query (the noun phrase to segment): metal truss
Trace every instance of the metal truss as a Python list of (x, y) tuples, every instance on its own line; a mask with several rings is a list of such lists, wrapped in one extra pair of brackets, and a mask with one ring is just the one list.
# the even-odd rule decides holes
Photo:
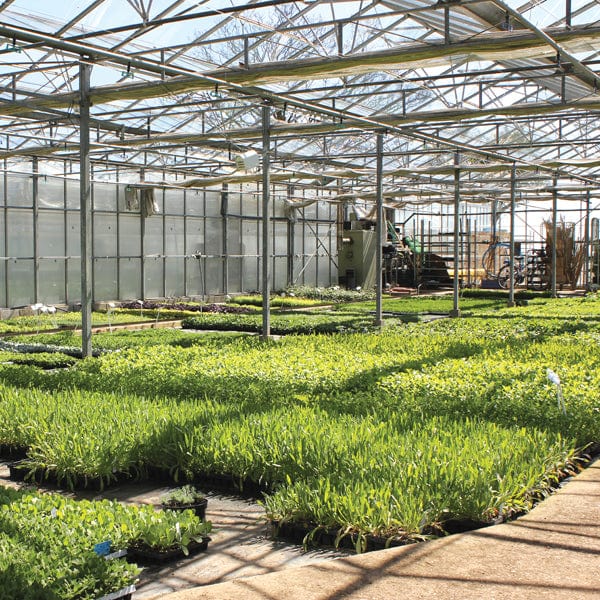
[[(562, 186), (596, 188), (600, 166), (595, 159), (598, 149), (600, 6), (590, 0), (573, 0), (559, 6), (554, 0), (521, 3), (503, 0), (446, 0), (324, 1), (257, 0), (225, 7), (216, 0), (90, 0), (75, 14), (66, 15), (61, 3), (43, 5), (32, 0), (8, 0), (0, 4), (0, 157), (8, 161), (31, 156), (77, 161), (80, 149), (79, 81), (80, 63), (91, 64), (90, 155), (96, 177), (110, 178), (129, 171), (131, 179), (159, 180), (165, 185), (218, 185), (218, 181), (241, 181), (250, 174), (239, 172), (235, 158), (250, 150), (261, 153), (263, 136), (262, 106), (270, 105), (271, 179), (281, 184), (332, 191), (367, 198), (374, 194), (375, 136), (383, 132), (383, 192), (389, 199), (407, 195), (400, 188), (409, 188), (411, 197), (431, 201), (436, 184), (441, 198), (452, 181), (452, 173), (432, 179), (435, 170), (452, 164), (460, 151), (461, 168), (472, 168), (462, 182), (465, 200), (507, 195), (510, 186), (508, 169), (489, 187), (486, 167), (516, 164), (520, 169), (540, 171), (545, 178), (557, 173)], [(530, 196), (551, 194), (546, 187), (532, 185), (522, 192)]]

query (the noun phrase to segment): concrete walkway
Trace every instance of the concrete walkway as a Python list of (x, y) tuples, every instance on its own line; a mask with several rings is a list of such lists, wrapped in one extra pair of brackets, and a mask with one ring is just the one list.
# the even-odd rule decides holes
[(277, 572), (194, 588), (160, 597), (165, 600), (332, 600), (346, 599), (365, 600), (476, 598), (495, 599), (535, 599), (546, 598), (575, 600), (600, 597), (600, 460), (598, 460), (529, 513), (516, 521), (424, 543), (327, 561), (307, 566), (288, 568)]

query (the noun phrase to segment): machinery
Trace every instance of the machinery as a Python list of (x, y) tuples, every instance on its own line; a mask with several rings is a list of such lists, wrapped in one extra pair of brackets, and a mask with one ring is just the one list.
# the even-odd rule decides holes
[[(437, 254), (424, 251), (420, 242), (409, 236), (400, 237), (399, 232), (391, 223), (387, 221), (387, 239), (382, 248), (382, 271), (383, 283), (385, 287), (401, 286), (406, 287), (438, 287), (452, 284), (445, 260)], [(349, 290), (357, 287), (372, 288), (376, 283), (376, 237), (375, 224), (370, 221), (352, 221), (346, 224), (342, 234), (342, 244), (339, 254), (339, 282)]]

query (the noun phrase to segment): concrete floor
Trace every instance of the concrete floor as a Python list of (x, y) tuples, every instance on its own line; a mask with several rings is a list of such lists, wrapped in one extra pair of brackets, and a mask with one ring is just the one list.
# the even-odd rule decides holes
[(200, 587), (166, 596), (164, 600), (365, 600), (427, 599), (456, 600), (472, 599), (515, 600), (587, 600), (600, 599), (600, 460), (596, 462), (525, 516), (512, 522), (418, 544), (327, 561), (268, 574)]
[[(264, 515), (264, 509), (254, 500), (249, 500), (230, 495), (207, 492), (208, 500), (206, 518), (212, 522), (213, 530), (207, 551), (163, 566), (147, 566), (142, 572), (133, 600), (146, 600), (162, 598), (172, 592), (240, 578), (275, 572), (282, 569), (321, 562), (348, 555), (349, 551), (315, 550), (305, 552), (301, 546), (269, 539), (269, 527)], [(147, 482), (118, 485), (100, 493), (84, 491), (66, 495), (75, 497), (116, 499), (123, 502), (139, 504), (160, 504), (160, 496), (171, 488), (161, 484), (156, 485)], [(0, 462), (0, 485), (16, 487), (22, 485), (8, 479), (9, 473), (5, 463)]]
[[(600, 460), (598, 460), (529, 513), (516, 521), (428, 542), (359, 555), (329, 550), (303, 552), (301, 547), (270, 540), (263, 510), (257, 502), (209, 492), (207, 514), (215, 528), (208, 550), (193, 557), (163, 566), (145, 569), (132, 600), (240, 600), (390, 600), (399, 598), (506, 599), (600, 599)], [(118, 486), (102, 494), (82, 493), (85, 497), (107, 497), (135, 503), (155, 503), (168, 488), (147, 483)], [(18, 485), (7, 480), (9, 470), (0, 463), (0, 484)]]

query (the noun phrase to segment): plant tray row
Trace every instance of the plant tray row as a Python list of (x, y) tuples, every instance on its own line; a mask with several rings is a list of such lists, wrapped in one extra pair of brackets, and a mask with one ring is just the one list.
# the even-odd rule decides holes
[[(317, 526), (304, 523), (271, 521), (273, 537), (300, 545), (322, 546), (355, 549), (358, 541), (357, 533), (351, 533), (341, 538), (336, 547), (336, 540), (339, 534), (339, 528), (317, 528)], [(372, 551), (415, 543), (413, 538), (398, 536), (388, 538), (381, 536), (367, 535), (364, 551)]]
[[(134, 481), (147, 481), (170, 483), (181, 483), (173, 477), (168, 469), (151, 466), (146, 468), (147, 476), (125, 472), (112, 473), (110, 482), (99, 477), (79, 475), (70, 475), (69, 487), (76, 490), (87, 489), (101, 491), (113, 485)], [(258, 483), (249, 479), (241, 480), (232, 475), (210, 474), (198, 474), (192, 478), (185, 480), (205, 487), (214, 488), (251, 498), (259, 498), (271, 489), (268, 485)], [(13, 461), (8, 463), (9, 477), (14, 481), (25, 481), (40, 484), (63, 486), (68, 482), (66, 477), (59, 478), (54, 472), (41, 469), (32, 471), (19, 460), (25, 457), (26, 449), (14, 449), (15, 454), (9, 458)]]
[[(66, 477), (59, 478), (56, 473), (42, 469), (32, 470), (20, 461), (15, 461), (8, 464), (10, 479), (14, 481), (25, 481), (38, 484), (45, 484), (59, 486), (63, 485), (68, 482)], [(71, 475), (70, 482), (69, 488), (73, 489), (91, 489), (96, 491), (100, 491), (111, 485), (128, 481), (133, 481), (136, 479), (131, 473), (113, 473), (111, 481), (108, 482), (99, 477), (80, 475)]]
[(128, 561), (138, 563), (143, 565), (148, 564), (160, 564), (186, 558), (207, 550), (210, 537), (207, 536), (202, 538), (201, 542), (192, 541), (188, 546), (188, 555), (185, 555), (181, 549), (177, 548), (161, 551), (150, 548), (146, 546), (134, 546), (128, 549), (127, 558)]
[(131, 600), (132, 596), (136, 589), (134, 585), (131, 585), (115, 592), (110, 593), (101, 597), (97, 600)]
[[(320, 528), (316, 525), (297, 522), (285, 522), (271, 521), (273, 537), (300, 545), (323, 546), (355, 549), (359, 540), (358, 534), (350, 533), (337, 540), (340, 530), (339, 528)], [(502, 518), (492, 521), (476, 521), (469, 519), (452, 519), (444, 522), (442, 527), (432, 527), (422, 532), (422, 535), (440, 537), (450, 534), (466, 532), (490, 526), (502, 522)], [(365, 539), (365, 545), (362, 551), (373, 551), (415, 543), (418, 539), (407, 535), (405, 536), (400, 535), (388, 537), (366, 534)]]

